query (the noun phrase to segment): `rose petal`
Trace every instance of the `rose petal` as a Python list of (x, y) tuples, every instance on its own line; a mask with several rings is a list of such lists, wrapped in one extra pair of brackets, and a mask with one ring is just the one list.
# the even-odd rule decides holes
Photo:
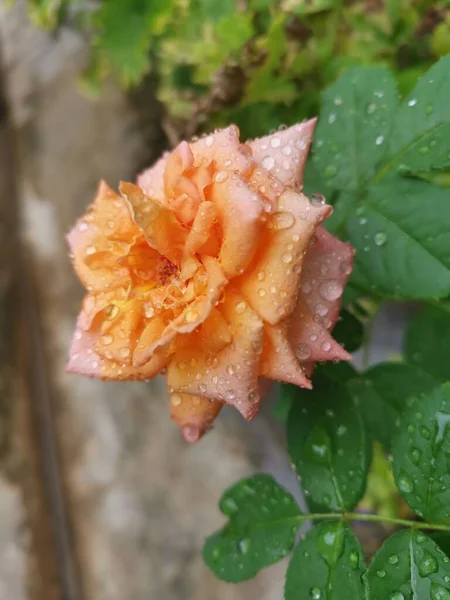
[(220, 222), (222, 227), (223, 237), (219, 258), (221, 264), (227, 276), (231, 278), (243, 273), (252, 259), (260, 242), (263, 225), (264, 203), (262, 197), (251, 189), (246, 181), (235, 175), (230, 175), (225, 181), (215, 182), (211, 190), (211, 198), (218, 212)]
[(279, 198), (277, 212), (272, 215), (268, 224), (273, 229), (267, 229), (264, 239), (260, 241), (261, 249), (249, 270), (239, 282), (240, 289), (251, 305), (267, 323), (274, 325), (291, 313), (297, 301), (299, 285), (304, 257), (310, 241), (318, 224), (324, 220), (332, 211), (331, 206), (312, 204), (306, 196), (294, 192), (288, 189)]
[(294, 353), (288, 338), (288, 328), (286, 322), (276, 326), (265, 325), (265, 342), (262, 354), (261, 361), (260, 375), (270, 379), (294, 384), (298, 386), (310, 389), (312, 387), (310, 382), (305, 375)]
[(297, 305), (292, 315), (289, 319), (289, 338), (294, 352), (301, 363), (316, 362), (322, 362), (332, 360), (351, 360), (352, 356), (341, 347), (333, 338), (326, 328), (314, 319), (313, 315), (308, 305), (304, 299), (300, 297)]
[(249, 142), (255, 161), (274, 175), (285, 184), (297, 189), (301, 189), (303, 181), (303, 173), (316, 122), (315, 118), (284, 130)]
[(179, 222), (171, 210), (159, 204), (144, 194), (139, 187), (129, 183), (122, 182), (120, 185), (120, 190), (124, 198), (128, 204), (134, 221), (142, 230), (149, 245), (175, 264), (179, 266), (182, 260), (183, 250), (187, 235), (187, 231)]
[(256, 165), (250, 177), (249, 183), (251, 187), (265, 198), (268, 200), (264, 207), (267, 213), (275, 210), (278, 198), (282, 194), (285, 189), (285, 185), (276, 177), (271, 173), (258, 165)]
[(103, 320), (100, 329), (101, 334), (94, 347), (95, 352), (104, 358), (123, 364), (131, 365), (133, 352), (144, 321), (142, 309), (142, 301), (132, 298), (127, 300), (120, 305), (114, 305), (117, 309), (116, 317), (109, 320)]
[(152, 359), (143, 366), (139, 368), (105, 359), (93, 350), (99, 340), (102, 331), (82, 331), (78, 326), (73, 337), (69, 356), (69, 360), (66, 371), (71, 373), (100, 378), (106, 380), (144, 380), (149, 379), (157, 375), (168, 364), (170, 357), (170, 353), (163, 349), (153, 355)]
[[(217, 216), (217, 212), (214, 203), (207, 201), (201, 203), (186, 240), (185, 251), (187, 254), (191, 254), (199, 252), (203, 252), (205, 246), (214, 234), (214, 227)], [(218, 254), (219, 247), (217, 247), (217, 252)]]
[(169, 323), (161, 333), (161, 336), (150, 345), (147, 339), (140, 339), (137, 344), (133, 359), (134, 365), (139, 366), (143, 365), (146, 361), (150, 360), (155, 350), (168, 344), (179, 334), (184, 334), (193, 332), (198, 326), (202, 324), (209, 315), (217, 302), (227, 282), (225, 277), (216, 260), (206, 256), (202, 258), (207, 274), (208, 288), (206, 294), (199, 296), (182, 311), (176, 318)]
[(215, 400), (210, 400), (201, 396), (178, 393), (174, 393), (170, 395), (170, 410), (171, 418), (177, 423), (180, 428), (185, 441), (190, 442), (198, 441), (211, 427), (213, 422), (223, 407), (223, 403)]
[[(206, 353), (216, 353), (220, 351), (232, 341), (232, 332), (228, 323), (217, 308), (213, 308), (208, 317), (200, 327), (189, 336), (186, 336), (186, 345), (189, 347), (199, 348)], [(178, 347), (182, 347), (181, 344), (177, 344)]]
[(253, 169), (254, 165), (251, 155), (241, 144), (239, 138), (240, 134), (239, 129), (233, 125), (215, 132), (190, 144), (190, 147), (193, 153), (196, 167), (202, 164), (208, 164), (214, 160), (219, 171), (223, 169), (243, 175), (248, 173)]
[(175, 392), (197, 394), (227, 403), (237, 408), (246, 419), (254, 418), (258, 410), (260, 400), (258, 382), (258, 373), (263, 341), (263, 324), (256, 314), (238, 293), (228, 289), (224, 301), (220, 308), (223, 315), (228, 322), (233, 335), (232, 343), (219, 353), (206, 354), (193, 348), (181, 351), (170, 363), (167, 370), (169, 388)]
[(305, 258), (302, 279), (301, 294), (308, 304), (315, 318), (328, 329), (332, 328), (337, 320), (342, 302), (342, 295), (344, 287), (351, 273), (354, 250), (351, 246), (337, 239), (324, 228), (319, 226), (316, 233), (316, 243), (309, 250)]
[(152, 166), (141, 173), (137, 178), (137, 185), (143, 190), (145, 194), (151, 198), (159, 201), (160, 203), (165, 204), (166, 200), (164, 189), (164, 174), (169, 153), (168, 152)]
[[(78, 221), (67, 237), (72, 254), (74, 267), (78, 276), (87, 289), (91, 291), (103, 291), (127, 285), (130, 279), (129, 270), (125, 267), (121, 267), (117, 260), (121, 257), (126, 255), (131, 245), (137, 241), (141, 235), (139, 229), (133, 222), (126, 203), (106, 183), (102, 181), (99, 186), (96, 196), (86, 215)], [(95, 257), (101, 257), (98, 264), (94, 264)]]

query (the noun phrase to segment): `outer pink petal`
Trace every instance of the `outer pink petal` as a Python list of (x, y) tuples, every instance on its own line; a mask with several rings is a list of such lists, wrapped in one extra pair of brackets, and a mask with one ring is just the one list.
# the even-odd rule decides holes
[(344, 287), (351, 273), (354, 253), (354, 249), (349, 245), (339, 240), (322, 227), (318, 227), (316, 234), (316, 241), (313, 247), (309, 249), (304, 262), (303, 274), (301, 282), (301, 294), (308, 304), (316, 320), (321, 323), (329, 330), (334, 326), (339, 315)]
[(70, 373), (99, 378), (106, 380), (143, 380), (151, 378), (157, 375), (167, 364), (169, 360), (169, 355), (163, 351), (154, 354), (151, 360), (141, 367), (137, 368), (130, 365), (117, 363), (103, 358), (93, 350), (95, 346), (99, 341), (101, 336), (101, 331), (83, 331), (78, 325), (73, 337), (69, 355), (69, 361), (66, 370)]
[(195, 165), (207, 164), (214, 160), (218, 170), (227, 170), (231, 172), (236, 172), (242, 175), (248, 174), (254, 168), (254, 163), (251, 156), (251, 151), (240, 143), (239, 137), (240, 135), (239, 129), (234, 124), (224, 129), (216, 131), (190, 144), (190, 147), (194, 155)]
[(137, 180), (137, 185), (144, 191), (146, 195), (153, 199), (155, 199), (162, 203), (165, 203), (164, 182), (164, 173), (169, 153), (167, 153), (161, 158), (155, 164), (138, 175)]
[(275, 326), (265, 325), (265, 341), (260, 368), (260, 375), (270, 379), (294, 384), (298, 386), (311, 389), (312, 385), (305, 375), (295, 355), (292, 347), (288, 338), (288, 328), (287, 323)]
[(79, 278), (88, 290), (98, 292), (110, 290), (127, 285), (130, 279), (130, 274), (128, 268), (120, 265), (117, 260), (127, 255), (130, 247), (141, 235), (138, 228), (133, 222), (125, 201), (109, 187), (103, 180), (98, 187), (96, 196), (86, 215), (79, 220), (66, 237), (72, 253), (74, 267)]
[(263, 344), (263, 323), (238, 293), (227, 289), (227, 294), (220, 308), (223, 315), (230, 325), (233, 337), (232, 343), (219, 353), (206, 355), (202, 352), (189, 349), (179, 352), (169, 365), (167, 371), (169, 389), (173, 392), (196, 394), (212, 399), (221, 401), (237, 408), (246, 419), (252, 419), (258, 411), (260, 400), (258, 378), (260, 358)]
[(303, 173), (316, 122), (315, 118), (284, 130), (249, 142), (255, 161), (269, 171), (285, 184), (297, 189), (301, 189), (303, 182)]
[(268, 223), (270, 227), (261, 240), (261, 249), (238, 285), (240, 289), (251, 305), (264, 320), (270, 324), (274, 325), (291, 314), (296, 305), (304, 257), (316, 228), (333, 210), (330, 206), (313, 204), (306, 196), (288, 189), (278, 199), (277, 212), (269, 218)]
[(309, 362), (321, 362), (331, 360), (351, 360), (351, 355), (344, 350), (333, 338), (327, 329), (320, 323), (315, 320), (311, 311), (303, 298), (299, 298), (299, 301), (292, 315), (289, 319), (289, 338), (296, 356), (299, 361), (303, 364)]
[(185, 440), (190, 443), (198, 441), (212, 426), (213, 422), (218, 415), (224, 403), (214, 400), (210, 400), (201, 396), (188, 394), (174, 393), (170, 395), (170, 411), (171, 417), (178, 425)]

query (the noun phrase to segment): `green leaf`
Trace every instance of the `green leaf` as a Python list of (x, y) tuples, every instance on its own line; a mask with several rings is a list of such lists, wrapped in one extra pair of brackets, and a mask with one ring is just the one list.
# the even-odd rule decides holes
[(407, 298), (440, 298), (450, 294), (450, 216), (448, 191), (425, 182), (393, 176), (383, 183), (369, 189), (365, 200), (352, 214), (347, 226), (351, 242), (357, 250), (357, 260), (365, 275), (374, 286), (389, 296)]
[(402, 531), (389, 538), (375, 556), (363, 577), (365, 585), (367, 600), (450, 600), (450, 561), (434, 542), (428, 536), (411, 529)]
[(292, 550), (298, 530), (303, 521), (302, 514), (293, 497), (270, 476), (262, 474), (242, 480), (227, 490), (222, 497), (219, 505), (222, 513), (229, 517), (229, 522), (224, 528), (207, 539), (204, 548), (204, 560), (219, 578), (226, 581), (236, 582), (251, 578), (261, 569), (280, 560)]
[(450, 313), (442, 309), (430, 306), (423, 309), (411, 323), (406, 333), (405, 340), (405, 354), (406, 360), (412, 364), (417, 366), (434, 376), (440, 381), (445, 381), (450, 379), (450, 362), (448, 356), (450, 345)]
[(395, 83), (390, 71), (380, 67), (364, 68), (351, 68), (332, 86), (323, 94), (321, 113), (314, 140), (315, 164), (329, 185), (339, 190), (356, 191), (361, 189), (374, 174), (377, 165), (384, 156), (387, 146), (387, 139), (391, 130), (397, 104)]
[(433, 540), (445, 554), (449, 557), (450, 553), (450, 532), (438, 532), (431, 535)]
[(298, 392), (289, 415), (287, 427), (288, 449), (298, 474), (302, 479), (302, 486), (308, 499), (308, 503), (313, 510), (338, 511), (351, 510), (361, 498), (364, 492), (370, 460), (370, 449), (365, 429), (362, 420), (351, 399), (343, 386), (316, 376), (314, 380), (314, 392)]
[(333, 337), (349, 352), (353, 352), (359, 348), (363, 343), (364, 331), (363, 324), (350, 312), (345, 309), (341, 311), (340, 316), (333, 330)]
[[(354, 193), (341, 192), (336, 199), (332, 202), (333, 208), (333, 212), (330, 217), (327, 218), (323, 225), (329, 231), (339, 237), (342, 237), (342, 232), (345, 228), (346, 222), (357, 200)], [(326, 202), (330, 203), (328, 197)]]
[(385, 165), (381, 170), (378, 179), (390, 171), (400, 168), (414, 172), (446, 167), (450, 165), (449, 139), (450, 135), (450, 104), (447, 100), (450, 96), (450, 54), (437, 62), (424, 74), (415, 87), (403, 103), (397, 114), (389, 143), (389, 147)]
[(393, 470), (396, 483), (404, 499), (418, 515), (432, 521), (441, 521), (450, 517), (450, 471), (449, 467), (450, 447), (449, 427), (450, 423), (450, 382), (433, 390), (420, 398), (408, 399), (408, 405), (392, 444)]
[(108, 62), (114, 74), (123, 86), (137, 83), (149, 68), (149, 50), (153, 37), (160, 33), (173, 8), (174, 0), (155, 0), (151, 2), (144, 2), (140, 0), (116, 0), (112, 2), (103, 2), (96, 16), (96, 21), (99, 32), (96, 43), (99, 52)]
[(356, 600), (364, 598), (364, 589), (361, 578), (364, 568), (364, 557), (360, 546), (355, 536), (348, 526), (341, 521), (323, 523), (314, 527), (299, 544), (292, 557), (286, 574), (285, 593), (285, 600), (317, 599), (330, 600)]
[(409, 397), (421, 395), (430, 391), (437, 383), (435, 378), (420, 369), (404, 363), (383, 363), (369, 369), (358, 378), (349, 381), (348, 388), (357, 403), (369, 431), (374, 439), (380, 442), (389, 450), (393, 435), (396, 429), (396, 424), (406, 406), (406, 401)]

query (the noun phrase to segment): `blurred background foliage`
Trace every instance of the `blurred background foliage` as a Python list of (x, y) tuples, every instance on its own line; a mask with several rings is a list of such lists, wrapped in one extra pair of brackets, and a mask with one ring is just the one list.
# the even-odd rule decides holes
[(406, 93), (421, 74), (440, 56), (450, 52), (450, 0), (108, 0), (100, 1), (72, 0), (28, 0), (30, 16), (38, 25), (55, 30), (67, 26), (76, 28), (92, 40), (92, 54), (82, 82), (85, 92), (96, 95), (107, 78), (113, 77), (122, 87), (138, 86), (149, 75), (164, 106), (171, 141), (232, 121), (237, 123), (245, 137), (255, 137), (284, 124), (288, 125), (319, 113), (320, 92), (351, 65), (387, 65), (396, 75), (400, 92)]

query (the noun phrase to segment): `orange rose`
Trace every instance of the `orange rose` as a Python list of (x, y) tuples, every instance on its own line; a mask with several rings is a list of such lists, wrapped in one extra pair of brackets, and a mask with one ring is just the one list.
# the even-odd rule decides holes
[(313, 120), (241, 145), (238, 128), (231, 126), (192, 143), (184, 142), (138, 177), (138, 184), (120, 183), (120, 196), (102, 182), (91, 208), (68, 235), (75, 268), (87, 290), (70, 351), (69, 372), (111, 380), (148, 379), (166, 371), (172, 416), (188, 441), (197, 441), (211, 425), (224, 403), (236, 407), (249, 420), (257, 414), (260, 402), (260, 377), (311, 387), (309, 377), (315, 362), (351, 358), (328, 333), (338, 318), (343, 287), (351, 271), (353, 250), (319, 226), (333, 210), (322, 202), (313, 202), (301, 193), (303, 170), (315, 124)]

